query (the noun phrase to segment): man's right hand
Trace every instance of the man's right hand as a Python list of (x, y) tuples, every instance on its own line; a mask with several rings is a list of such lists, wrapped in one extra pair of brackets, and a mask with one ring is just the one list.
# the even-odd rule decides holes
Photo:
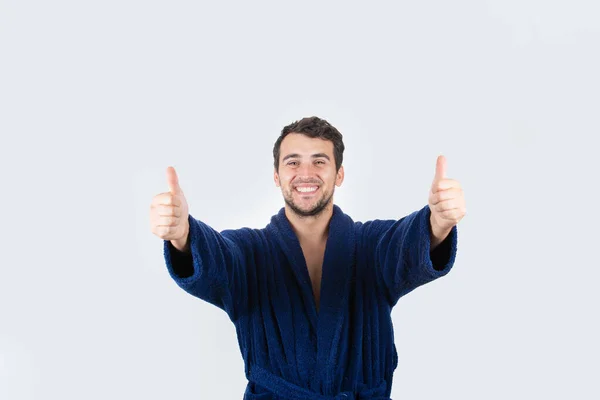
[(173, 167), (167, 167), (167, 181), (169, 188), (169, 192), (161, 193), (155, 196), (152, 201), (150, 209), (150, 213), (151, 231), (160, 238), (164, 240), (170, 240), (172, 244), (177, 250), (182, 251), (189, 252), (189, 224), (188, 219), (189, 211), (187, 202), (180, 186), (176, 172)]

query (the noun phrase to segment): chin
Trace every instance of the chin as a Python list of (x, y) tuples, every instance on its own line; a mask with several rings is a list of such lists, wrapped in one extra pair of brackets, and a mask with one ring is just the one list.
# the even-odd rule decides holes
[(294, 213), (300, 216), (306, 217), (319, 215), (321, 213), (325, 210), (331, 201), (331, 198), (325, 202), (323, 197), (315, 202), (308, 205), (300, 205), (294, 202), (292, 198), (284, 198), (286, 203)]

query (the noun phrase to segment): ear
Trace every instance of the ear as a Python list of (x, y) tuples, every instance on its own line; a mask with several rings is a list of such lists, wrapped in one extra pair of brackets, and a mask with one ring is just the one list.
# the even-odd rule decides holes
[(340, 187), (344, 179), (344, 169), (343, 165), (342, 165), (337, 173), (336, 178), (336, 183), (335, 181), (336, 186)]
[(276, 169), (274, 169), (274, 181), (277, 187), (281, 187), (280, 186), (279, 176)]

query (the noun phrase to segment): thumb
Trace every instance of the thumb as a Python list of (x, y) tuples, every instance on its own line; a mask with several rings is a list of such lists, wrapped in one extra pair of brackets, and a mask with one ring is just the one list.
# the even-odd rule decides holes
[(169, 166), (167, 169), (167, 182), (169, 187), (169, 191), (173, 194), (179, 194), (181, 191), (181, 187), (179, 186), (179, 182), (177, 174), (174, 168), (175, 167)]
[(434, 182), (441, 180), (446, 178), (446, 174), (447, 166), (446, 158), (442, 155), (441, 155), (437, 157), (436, 168), (434, 179)]

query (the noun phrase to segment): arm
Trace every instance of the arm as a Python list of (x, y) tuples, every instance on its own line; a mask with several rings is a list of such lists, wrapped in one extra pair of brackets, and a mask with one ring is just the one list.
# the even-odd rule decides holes
[(430, 222), (431, 211), (428, 205), (398, 220), (372, 221), (369, 231), (369, 238), (374, 244), (374, 250), (377, 279), (385, 289), (392, 306), (396, 304), (399, 298), (420, 286), (447, 274), (453, 266), (457, 250), (457, 227), (453, 227), (443, 240), (432, 251), (432, 238), (435, 239)]
[(180, 287), (190, 294), (208, 302), (226, 311), (232, 321), (238, 313), (237, 305), (243, 303), (242, 299), (246, 296), (246, 279), (245, 258), (240, 246), (236, 241), (237, 237), (232, 229), (220, 233), (204, 223), (188, 215), (189, 229), (187, 243), (188, 251), (180, 251), (168, 240), (164, 240), (164, 256), (167, 268), (170, 275)]

